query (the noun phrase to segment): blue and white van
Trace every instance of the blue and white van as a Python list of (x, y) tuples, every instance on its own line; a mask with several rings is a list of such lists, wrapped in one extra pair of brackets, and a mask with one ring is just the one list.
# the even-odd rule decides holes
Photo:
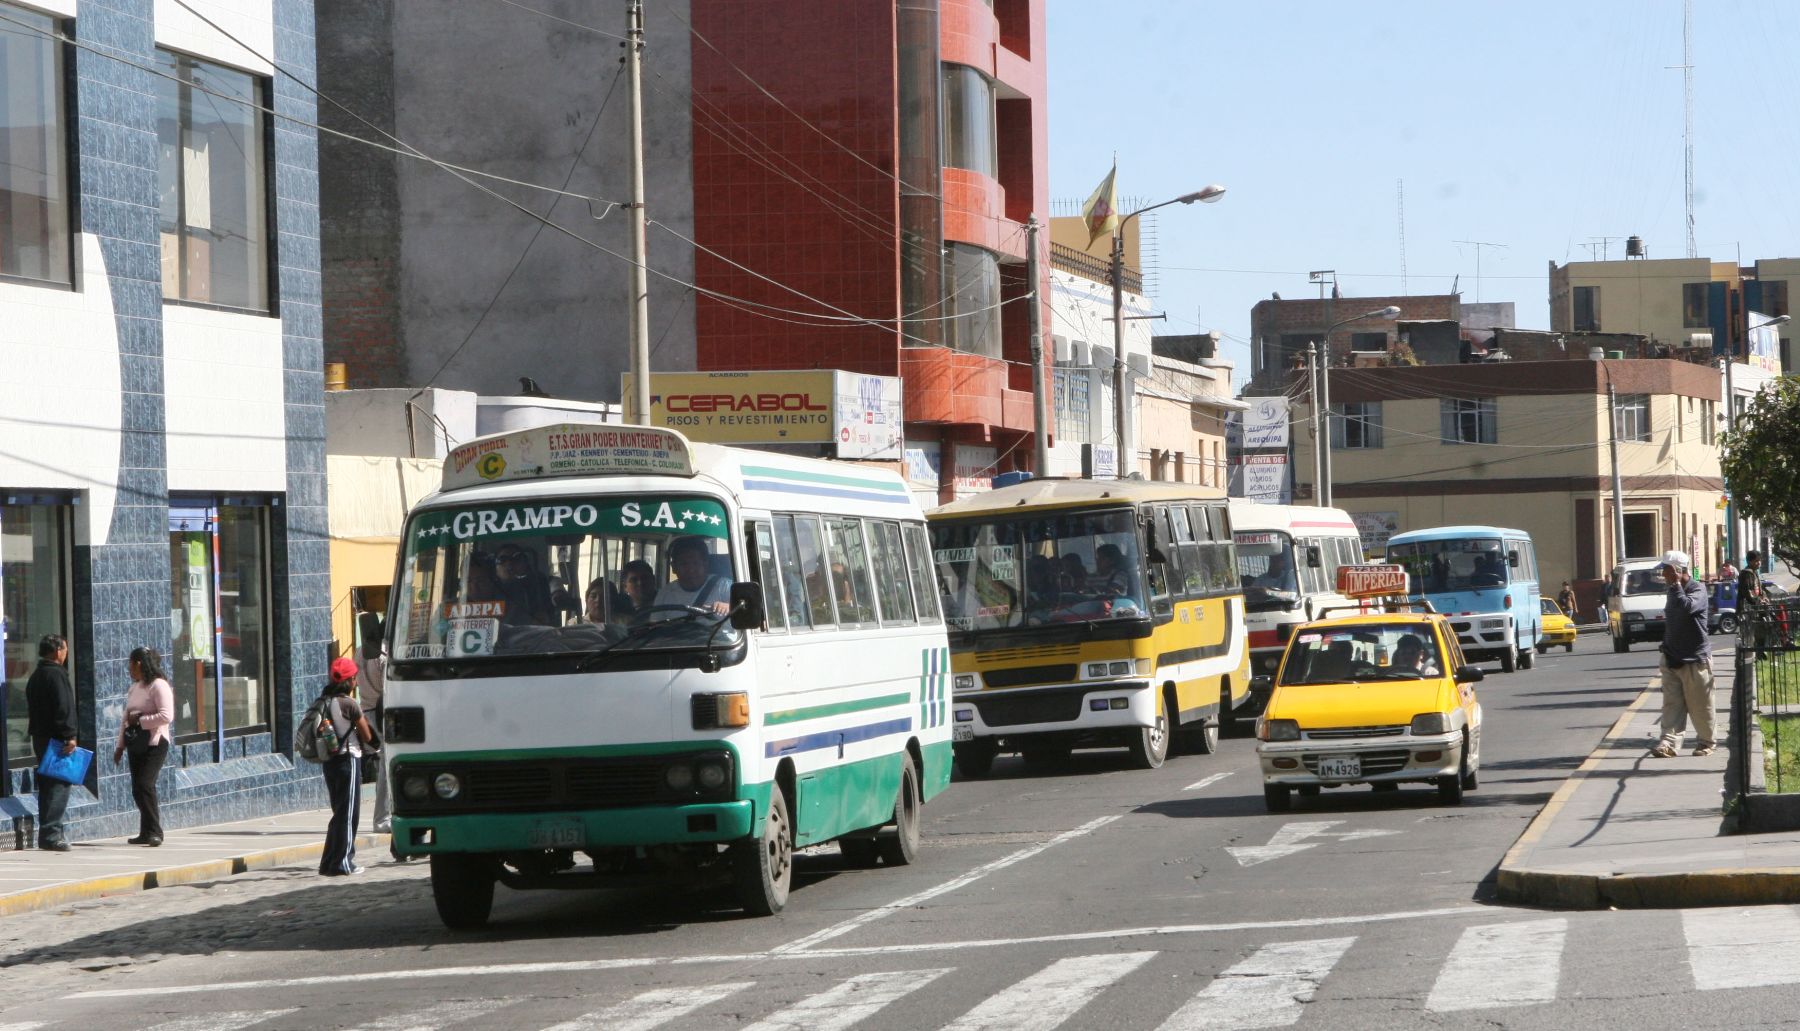
[(1430, 601), (1435, 610), (1448, 616), (1466, 656), (1472, 660), (1498, 660), (1505, 672), (1532, 668), (1539, 634), (1539, 579), (1532, 540), (1525, 531), (1491, 526), (1452, 526), (1404, 532), (1389, 538), (1387, 560), (1404, 566), (1410, 575), (1413, 595)]

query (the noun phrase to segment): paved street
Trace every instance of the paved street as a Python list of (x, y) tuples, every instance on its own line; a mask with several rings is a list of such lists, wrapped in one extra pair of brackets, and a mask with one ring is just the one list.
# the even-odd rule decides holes
[(1219, 755), (1178, 757), (1155, 773), (1125, 769), (1122, 753), (1086, 753), (1047, 776), (1003, 758), (989, 780), (958, 783), (930, 808), (924, 862), (906, 869), (845, 870), (830, 846), (804, 856), (789, 909), (776, 919), (746, 920), (709, 894), (499, 893), (493, 927), (469, 936), (444, 931), (432, 908), (423, 864), (380, 864), (348, 884), (290, 868), (15, 916), (0, 926), (7, 999), (0, 1028), (478, 1028), (1171, 1028), (1466, 1026), (1740, 1026), (1783, 1021), (1800, 1005), (1800, 915), (1794, 908), (1558, 913), (1503, 907), (1492, 902), (1492, 869), (1529, 820), (1644, 685), (1652, 657), (1645, 649), (1620, 657), (1589, 636), (1572, 656), (1548, 655), (1534, 672), (1493, 676), (1481, 685), (1488, 727), (1481, 786), (1458, 808), (1439, 807), (1431, 790), (1326, 792), (1277, 817), (1264, 811), (1249, 739), (1226, 738)]

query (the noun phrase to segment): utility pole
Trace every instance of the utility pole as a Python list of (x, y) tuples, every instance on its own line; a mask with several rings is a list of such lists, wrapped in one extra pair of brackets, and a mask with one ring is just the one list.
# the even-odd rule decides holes
[(1321, 436), (1320, 396), (1319, 389), (1320, 385), (1318, 359), (1318, 343), (1309, 341), (1307, 352), (1307, 364), (1309, 379), (1309, 398), (1312, 403), (1311, 419), (1314, 444), (1314, 501), (1316, 508), (1327, 505), (1323, 490), (1325, 471), (1323, 452), (1328, 444)]
[(1616, 392), (1608, 371), (1608, 383), (1607, 387), (1613, 511), (1613, 546), (1615, 565), (1626, 558), (1624, 539), (1622, 488), (1618, 453)]
[(641, 54), (643, 46), (643, 0), (629, 0), (627, 38), (625, 42), (629, 101), (631, 198), (628, 206), (630, 215), (631, 369), (634, 389), (627, 405), (627, 421), (640, 426), (650, 422), (650, 355), (648, 321), (646, 224), (642, 111)]
[(1123, 325), (1124, 219), (1114, 233), (1110, 267), (1114, 338), (1114, 360), (1113, 379), (1116, 456), (1116, 474), (1123, 480), (1135, 469), (1135, 460), (1131, 449), (1127, 386), (1128, 382)]
[(1028, 319), (1033, 400), (1034, 434), (1035, 439), (1034, 474), (1040, 478), (1049, 474), (1048, 432), (1049, 428), (1047, 395), (1044, 370), (1040, 255), (1039, 250), (1040, 224), (1034, 213), (1027, 224), (1027, 276), (1029, 287)]
[[(1728, 340), (1726, 345), (1725, 366), (1725, 390), (1727, 433), (1735, 432), (1736, 409), (1733, 370), (1735, 364), (1734, 345)], [(1727, 484), (1727, 556), (1734, 561), (1739, 552), (1739, 518), (1734, 496)]]

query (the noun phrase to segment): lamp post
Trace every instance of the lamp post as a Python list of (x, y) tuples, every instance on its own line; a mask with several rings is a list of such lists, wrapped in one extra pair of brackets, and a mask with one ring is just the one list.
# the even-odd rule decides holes
[(1135, 446), (1129, 435), (1129, 404), (1126, 391), (1126, 364), (1124, 345), (1122, 303), (1124, 260), (1124, 230), (1127, 223), (1141, 214), (1173, 204), (1214, 203), (1226, 193), (1224, 185), (1212, 184), (1192, 193), (1135, 210), (1121, 217), (1114, 233), (1110, 267), (1114, 332), (1114, 366), (1113, 375), (1115, 435), (1118, 452), (1116, 461), (1118, 477), (1125, 478), (1135, 467)]
[[(1732, 371), (1735, 363), (1735, 346), (1728, 342), (1725, 358), (1725, 385), (1728, 432), (1735, 432), (1736, 398)], [(1727, 483), (1727, 558), (1735, 562), (1739, 550), (1738, 545), (1739, 529), (1735, 500)], [(1791, 317), (1786, 314), (1767, 318), (1753, 326), (1747, 325), (1746, 332), (1788, 323)]]
[(1402, 313), (1398, 306), (1388, 306), (1381, 309), (1367, 312), (1339, 321), (1328, 326), (1321, 344), (1319, 409), (1324, 423), (1324, 435), (1315, 440), (1315, 446), (1321, 449), (1323, 456), (1321, 482), (1315, 494), (1315, 504), (1320, 507), (1331, 507), (1333, 501), (1331, 486), (1331, 453), (1329, 435), (1330, 418), (1329, 404), (1330, 335), (1337, 329), (1345, 325), (1371, 318), (1395, 319)]

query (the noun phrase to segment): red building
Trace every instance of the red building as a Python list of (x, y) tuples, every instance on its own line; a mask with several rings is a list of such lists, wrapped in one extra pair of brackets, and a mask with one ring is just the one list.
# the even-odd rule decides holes
[[(1044, 0), (894, 0), (888, 3), (844, 3), (840, 0), (692, 0), (693, 181), (696, 368), (707, 370), (837, 368), (904, 379), (908, 448), (939, 455), (941, 497), (951, 498), (957, 470), (971, 483), (992, 472), (1029, 467), (1032, 451), (1025, 224), (1034, 213), (1048, 221)], [(860, 317), (825, 319), (789, 314), (797, 311)], [(1049, 322), (1048, 289), (1037, 302)]]

